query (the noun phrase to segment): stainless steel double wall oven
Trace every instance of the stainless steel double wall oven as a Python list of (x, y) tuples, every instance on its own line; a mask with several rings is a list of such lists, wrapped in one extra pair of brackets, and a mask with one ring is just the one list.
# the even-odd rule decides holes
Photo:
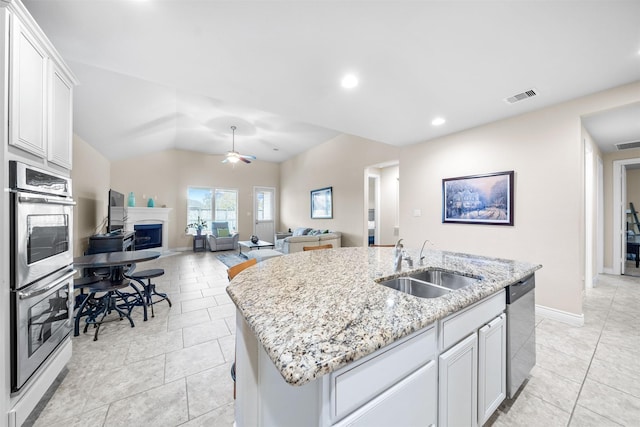
[(18, 391), (56, 349), (62, 343), (69, 337), (72, 327), (73, 307), (72, 302), (73, 282), (73, 205), (71, 179), (12, 160), (9, 165), (11, 200), (10, 222), (11, 226), (10, 244), (11, 250), (11, 366), (12, 391)]

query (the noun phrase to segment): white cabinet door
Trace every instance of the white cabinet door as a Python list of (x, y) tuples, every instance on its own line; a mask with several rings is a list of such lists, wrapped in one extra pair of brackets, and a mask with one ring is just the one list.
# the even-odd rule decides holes
[(476, 331), (444, 353), (439, 356), (439, 426), (446, 427), (468, 426), (473, 427), (477, 426), (477, 372), (478, 350), (477, 335)]
[(57, 65), (52, 62), (50, 77), (50, 118), (48, 156), (48, 161), (71, 170), (72, 164), (72, 115), (73, 85), (64, 75), (62, 71)]
[(10, 102), (11, 106), (10, 115), (9, 140), (10, 144), (43, 158), (46, 158), (47, 140), (47, 119), (46, 115), (47, 107), (47, 55), (37, 39), (27, 30), (14, 15), (11, 21), (11, 49)]
[(433, 360), (425, 366), (419, 369), (415, 373), (384, 393), (339, 425), (353, 427), (378, 427), (401, 426), (435, 426), (437, 419), (436, 407), (437, 403), (437, 375), (436, 362)]
[(506, 327), (505, 314), (503, 314), (479, 330), (478, 339), (478, 416), (479, 424), (482, 425), (492, 414), (506, 397)]

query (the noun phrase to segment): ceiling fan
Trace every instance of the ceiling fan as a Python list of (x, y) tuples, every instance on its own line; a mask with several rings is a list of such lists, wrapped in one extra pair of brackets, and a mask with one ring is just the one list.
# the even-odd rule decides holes
[(238, 161), (242, 161), (246, 163), (251, 163), (251, 160), (256, 160), (256, 157), (252, 155), (243, 155), (235, 151), (235, 134), (236, 126), (231, 126), (232, 132), (233, 132), (232, 139), (232, 151), (227, 152), (226, 158), (221, 163), (230, 163), (234, 164), (238, 162)]

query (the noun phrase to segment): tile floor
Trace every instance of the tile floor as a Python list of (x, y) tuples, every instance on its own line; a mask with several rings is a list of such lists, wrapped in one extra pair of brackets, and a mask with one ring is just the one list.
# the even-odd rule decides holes
[[(147, 263), (139, 268), (164, 267), (166, 274), (156, 280), (159, 290), (168, 292), (174, 305), (170, 310), (164, 302), (155, 306), (156, 316), (145, 323), (137, 313), (135, 328), (130, 328), (127, 321), (105, 324), (96, 343), (89, 333), (73, 339), (73, 358), (57, 382), (57, 389), (40, 406), (28, 424), (38, 426), (231, 426), (233, 422), (232, 382), (229, 373), (234, 351), (234, 307), (226, 293), (226, 267), (211, 253), (186, 252)], [(495, 426), (640, 426), (640, 296), (640, 278), (624, 276), (601, 276), (596, 287), (587, 291), (585, 297), (585, 326), (574, 327), (546, 318), (537, 318), (537, 363), (527, 384), (514, 401), (504, 403), (487, 424)]]

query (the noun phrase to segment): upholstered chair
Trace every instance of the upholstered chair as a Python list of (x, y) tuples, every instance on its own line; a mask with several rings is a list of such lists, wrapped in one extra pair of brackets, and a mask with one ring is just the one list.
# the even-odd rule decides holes
[(211, 222), (211, 233), (207, 235), (209, 246), (211, 251), (229, 250), (233, 250), (237, 249), (239, 237), (238, 232), (230, 232), (228, 222)]

